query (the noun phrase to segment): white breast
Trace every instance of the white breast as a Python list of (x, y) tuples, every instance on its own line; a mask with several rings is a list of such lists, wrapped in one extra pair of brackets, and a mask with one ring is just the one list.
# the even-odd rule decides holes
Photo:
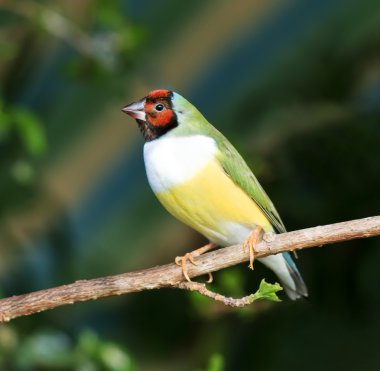
[(195, 136), (175, 137), (163, 137), (144, 144), (144, 160), (149, 183), (154, 192), (162, 192), (169, 189), (175, 185), (185, 182), (205, 166), (209, 161), (213, 159), (217, 151), (217, 147), (216, 143), (212, 138), (201, 135), (193, 135)]

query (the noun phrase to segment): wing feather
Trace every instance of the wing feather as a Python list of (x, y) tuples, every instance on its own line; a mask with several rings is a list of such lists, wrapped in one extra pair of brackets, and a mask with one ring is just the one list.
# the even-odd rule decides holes
[(278, 233), (283, 233), (287, 231), (274, 205), (242, 157), (233, 146), (217, 129), (213, 128), (216, 132), (212, 134), (216, 140), (218, 146), (219, 152), (218, 158), (225, 172), (233, 181), (237, 185), (255, 202), (267, 217), (272, 225)]

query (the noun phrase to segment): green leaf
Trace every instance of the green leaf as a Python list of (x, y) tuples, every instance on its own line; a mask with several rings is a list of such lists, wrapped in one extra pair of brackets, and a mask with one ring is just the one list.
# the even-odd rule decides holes
[(257, 292), (251, 296), (252, 300), (252, 302), (256, 300), (266, 300), (279, 302), (281, 301), (277, 295), (276, 293), (284, 289), (278, 283), (272, 284), (268, 283), (263, 279), (260, 284), (259, 288)]

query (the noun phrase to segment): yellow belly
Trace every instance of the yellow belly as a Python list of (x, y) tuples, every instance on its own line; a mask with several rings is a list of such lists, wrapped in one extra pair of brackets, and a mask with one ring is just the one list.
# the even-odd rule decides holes
[(216, 160), (212, 160), (196, 174), (190, 179), (163, 192), (156, 193), (159, 200), (170, 213), (183, 222), (201, 233), (211, 240), (215, 240), (212, 232), (222, 235), (228, 234), (227, 225), (233, 223), (247, 227), (247, 229), (253, 229), (256, 225), (260, 225), (267, 231), (272, 230), (272, 226), (265, 215), (251, 198), (235, 184), (224, 172), (219, 164)]

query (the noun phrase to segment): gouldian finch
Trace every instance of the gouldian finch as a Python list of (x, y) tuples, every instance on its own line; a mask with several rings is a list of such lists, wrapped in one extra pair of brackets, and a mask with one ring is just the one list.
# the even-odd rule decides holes
[[(282, 233), (286, 231), (283, 223), (273, 204), (242, 157), (229, 141), (213, 126), (205, 118), (190, 102), (176, 92), (165, 90), (154, 90), (142, 99), (126, 106), (121, 110), (135, 119), (145, 140), (144, 149), (144, 161), (149, 184), (160, 202), (171, 214), (206, 237), (211, 243), (181, 257), (177, 257), (176, 262), (182, 266), (184, 276), (189, 280), (187, 269), (188, 260), (196, 265), (196, 257), (215, 246), (227, 246), (241, 243), (250, 252), (250, 267), (252, 268), (255, 245), (259, 240), (263, 232)], [(275, 272), (288, 296), (292, 299), (308, 296), (307, 289), (301, 276), (289, 253), (285, 253), (257, 259)]]

